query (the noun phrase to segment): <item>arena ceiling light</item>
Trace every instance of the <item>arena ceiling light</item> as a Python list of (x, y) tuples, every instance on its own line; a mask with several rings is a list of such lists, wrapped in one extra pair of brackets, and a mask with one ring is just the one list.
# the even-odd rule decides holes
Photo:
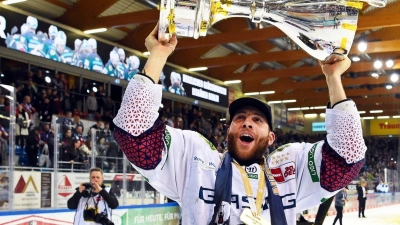
[(366, 120), (370, 120), (376, 118), (374, 117), (362, 117), (362, 119)]
[(374, 65), (374, 68), (379, 69), (381, 68), (383, 64), (382, 61), (378, 60), (376, 60), (373, 65)]
[(297, 101), (294, 99), (292, 100), (282, 100), (282, 103), (293, 103)]
[(377, 79), (379, 78), (379, 74), (375, 72), (374, 72), (370, 74), (372, 75), (371, 76)]
[(51, 82), (51, 78), (48, 76), (45, 77), (45, 82), (50, 84)]
[(394, 66), (394, 61), (392, 59), (388, 59), (385, 64), (386, 64), (386, 67), (390, 68)]
[(365, 114), (367, 112), (365, 111), (359, 111), (359, 114)]
[(372, 113), (381, 113), (384, 111), (382, 110), (372, 110), (368, 112)]
[(2, 4), (7, 5), (18, 3), (27, 1), (25, 0), (6, 0), (2, 2)]
[(260, 94), (273, 94), (276, 92), (274, 91), (264, 91), (260, 92)]
[(361, 40), (358, 44), (358, 46), (357, 47), (360, 52), (365, 52), (368, 46), (367, 42), (363, 40)]
[(352, 59), (353, 62), (359, 62), (361, 60), (359, 56), (353, 56)]
[(400, 115), (396, 115), (391, 118), (400, 118)]
[(1, 77), (4, 77), (5, 76), (2, 72), (1, 75)]
[(312, 109), (310, 108), (314, 109), (326, 109), (326, 106), (316, 106), (314, 107), (309, 108)]
[(227, 80), (229, 81), (224, 81), (224, 83), (228, 85), (229, 84), (234, 84), (241, 83), (241, 80)]
[(389, 119), (391, 117), (387, 116), (378, 116), (377, 119)]
[(391, 85), (386, 85), (386, 89), (389, 90), (393, 88), (393, 86)]
[(249, 93), (244, 93), (245, 96), (248, 96), (259, 95), (259, 92), (247, 92)]
[(189, 68), (188, 70), (192, 72), (199, 71), (203, 71), (209, 69), (206, 67), (197, 67), (193, 68)]
[(311, 113), (313, 114), (304, 114), (304, 117), (307, 118), (313, 118), (317, 117), (317, 114), (315, 113)]
[(96, 28), (98, 29), (85, 30), (84, 33), (86, 34), (90, 34), (103, 32), (107, 31), (107, 28)]
[(390, 80), (393, 82), (397, 82), (399, 79), (399, 75), (398, 75), (394, 73), (394, 74), (391, 75)]
[(296, 108), (288, 108), (288, 111), (297, 111), (302, 110), (298, 107)]
[(325, 113), (321, 113), (319, 114), (321, 117), (325, 117), (327, 115)]

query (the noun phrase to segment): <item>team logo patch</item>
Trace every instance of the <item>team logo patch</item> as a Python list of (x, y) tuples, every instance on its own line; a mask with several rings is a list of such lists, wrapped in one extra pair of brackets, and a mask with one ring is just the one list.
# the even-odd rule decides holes
[(257, 166), (255, 165), (250, 165), (252, 166), (245, 167), (245, 171), (249, 174), (257, 174), (258, 170)]
[(294, 162), (290, 162), (284, 164), (279, 167), (273, 168), (271, 168), (271, 172), (276, 182), (281, 183), (283, 183), (295, 178), (296, 176), (296, 169), (295, 164)]

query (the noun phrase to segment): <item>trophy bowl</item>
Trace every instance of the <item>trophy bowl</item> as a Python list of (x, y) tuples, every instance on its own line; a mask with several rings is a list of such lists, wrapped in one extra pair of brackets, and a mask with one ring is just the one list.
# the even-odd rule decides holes
[(207, 30), (214, 24), (221, 20), (236, 17), (242, 17), (251, 19), (255, 24), (263, 21), (275, 26), (285, 33), (289, 37), (300, 47), (313, 57), (320, 60), (325, 60), (333, 53), (347, 55), (352, 45), (357, 27), (358, 15), (359, 11), (362, 7), (364, 2), (376, 7), (382, 7), (386, 6), (386, 0), (366, 0), (358, 1), (336, 0), (222, 0), (161, 0), (159, 7), (160, 11), (159, 28), (159, 38), (164, 37), (168, 40), (174, 32), (179, 36), (198, 38), (207, 34)]

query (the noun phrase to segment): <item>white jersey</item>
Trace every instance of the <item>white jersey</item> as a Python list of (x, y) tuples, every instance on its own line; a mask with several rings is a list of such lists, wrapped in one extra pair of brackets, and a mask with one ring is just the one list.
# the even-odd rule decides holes
[[(128, 86), (120, 109), (114, 121), (117, 127), (114, 134), (116, 140), (131, 163), (148, 181), (155, 189), (177, 202), (182, 208), (182, 224), (195, 224), (204, 225), (209, 224), (214, 213), (214, 189), (216, 174), (221, 162), (221, 156), (212, 144), (196, 132), (171, 128), (156, 120), (158, 116), (158, 109), (161, 104), (162, 86), (152, 83), (148, 78), (137, 74)], [(362, 135), (360, 120), (358, 112), (353, 101), (348, 100), (335, 105), (334, 109), (327, 109), (326, 114), (327, 139), (314, 144), (306, 143), (295, 143), (283, 146), (269, 155), (267, 163), (277, 183), (288, 225), (296, 225), (296, 213), (317, 205), (335, 194), (355, 177), (364, 163), (363, 159), (366, 149)], [(240, 173), (236, 167), (232, 166), (232, 193), (230, 205), (224, 201), (214, 224), (218, 224), (219, 217), (230, 218), (230, 224), (244, 224), (238, 219), (244, 208), (249, 207), (248, 202)], [(248, 175), (254, 193), (256, 193), (260, 171), (260, 167), (257, 163), (244, 167)], [(266, 191), (261, 214), (263, 218), (270, 220), (269, 204), (267, 200), (268, 192)]]

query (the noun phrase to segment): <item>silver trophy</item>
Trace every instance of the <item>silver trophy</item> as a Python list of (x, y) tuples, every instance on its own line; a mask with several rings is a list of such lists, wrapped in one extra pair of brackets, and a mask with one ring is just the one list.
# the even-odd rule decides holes
[(357, 27), (358, 13), (362, 7), (364, 2), (376, 7), (382, 7), (386, 6), (386, 0), (363, 0), (359, 1), (337, 0), (243, 0), (161, 0), (160, 6), (159, 37), (163, 36), (168, 39), (173, 32), (179, 36), (192, 37), (196, 39), (200, 36), (206, 36), (208, 29), (214, 24), (221, 20), (236, 17), (243, 17), (248, 18), (257, 23), (264, 21), (275, 26), (281, 30), (310, 55), (320, 60), (325, 60), (333, 53), (347, 55), (352, 45)]

